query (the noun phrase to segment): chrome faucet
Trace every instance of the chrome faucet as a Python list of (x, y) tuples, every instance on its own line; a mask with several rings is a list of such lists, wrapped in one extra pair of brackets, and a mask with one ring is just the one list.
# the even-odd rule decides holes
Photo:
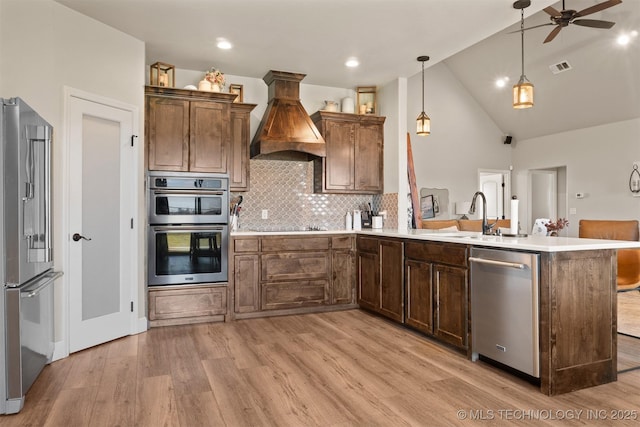
[(497, 223), (497, 219), (494, 224), (489, 225), (487, 218), (487, 207), (486, 198), (483, 192), (478, 191), (473, 195), (471, 206), (469, 210), (469, 214), (475, 214), (476, 208), (476, 201), (478, 196), (481, 196), (483, 204), (482, 221), (482, 235), (488, 235), (492, 234), (492, 229)]

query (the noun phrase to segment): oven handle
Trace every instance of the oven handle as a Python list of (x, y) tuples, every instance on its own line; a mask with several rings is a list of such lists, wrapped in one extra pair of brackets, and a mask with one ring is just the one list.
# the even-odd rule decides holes
[(213, 231), (224, 230), (225, 226), (212, 226), (208, 225), (206, 226), (152, 226), (152, 230), (156, 232), (161, 231), (172, 231), (191, 232), (195, 232), (212, 230)]
[(154, 195), (171, 195), (175, 196), (188, 195), (214, 195), (221, 196), (225, 195), (225, 191), (220, 191), (198, 190), (153, 190)]

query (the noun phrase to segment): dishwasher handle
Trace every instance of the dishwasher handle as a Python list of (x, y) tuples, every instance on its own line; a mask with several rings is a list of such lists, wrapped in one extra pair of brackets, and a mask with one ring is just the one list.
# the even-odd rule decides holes
[(491, 265), (511, 268), (523, 270), (526, 268), (526, 265), (521, 263), (515, 263), (503, 261), (494, 260), (490, 259), (473, 257), (469, 257), (469, 262), (476, 262), (482, 264), (487, 264)]

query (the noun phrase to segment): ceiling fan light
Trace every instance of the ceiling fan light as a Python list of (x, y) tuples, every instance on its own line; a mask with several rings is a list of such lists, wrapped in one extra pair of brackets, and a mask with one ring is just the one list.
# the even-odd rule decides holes
[(513, 86), (513, 109), (522, 109), (529, 108), (533, 107), (534, 103), (534, 86), (524, 78), (521, 78), (517, 84)]
[(422, 111), (416, 120), (417, 129), (416, 133), (420, 136), (425, 136), (430, 135), (430, 119), (424, 111)]

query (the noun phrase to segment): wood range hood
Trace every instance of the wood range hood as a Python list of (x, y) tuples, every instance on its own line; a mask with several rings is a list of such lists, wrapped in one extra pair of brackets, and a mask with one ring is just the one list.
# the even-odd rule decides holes
[(326, 156), (325, 141), (300, 101), (300, 81), (307, 75), (303, 74), (271, 70), (263, 78), (268, 87), (268, 105), (258, 129), (251, 143), (250, 152), (252, 158), (281, 159), (291, 160), (306, 159)]

